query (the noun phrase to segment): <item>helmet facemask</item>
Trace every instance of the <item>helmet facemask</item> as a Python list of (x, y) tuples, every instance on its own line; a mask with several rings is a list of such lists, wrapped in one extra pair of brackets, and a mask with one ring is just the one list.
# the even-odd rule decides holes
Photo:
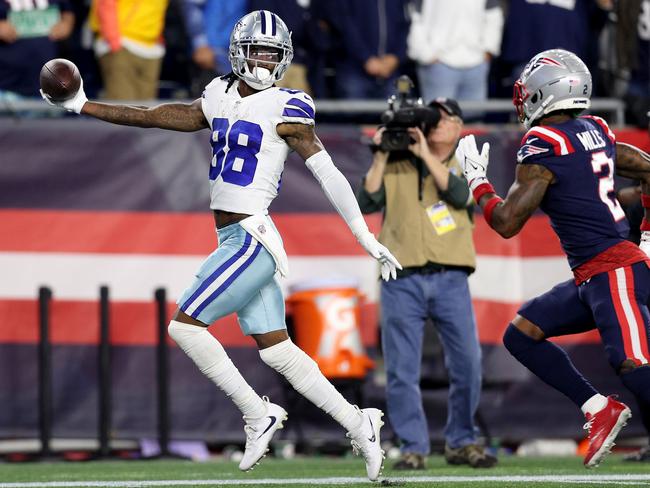
[(240, 43), (238, 51), (234, 58), (233, 71), (248, 84), (254, 89), (261, 90), (268, 88), (278, 81), (281, 80), (288, 67), (290, 60), (287, 63), (287, 53), (285, 49), (272, 46), (267, 44), (247, 43)]
[(513, 89), (513, 104), (514, 104), (519, 122), (524, 123), (525, 119), (525, 115), (524, 104), (530, 95), (527, 91), (525, 85), (518, 79), (515, 83)]
[(264, 90), (282, 79), (293, 57), (293, 50), (291, 40), (291, 34), (282, 20), (274, 14), (268, 11), (255, 11), (244, 16), (236, 25), (231, 35), (229, 53), (232, 68), (234, 73), (253, 89)]

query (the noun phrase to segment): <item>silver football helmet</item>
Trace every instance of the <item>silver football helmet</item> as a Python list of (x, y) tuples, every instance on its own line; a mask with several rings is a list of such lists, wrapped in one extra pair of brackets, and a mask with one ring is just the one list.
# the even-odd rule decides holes
[(528, 129), (541, 117), (553, 111), (562, 110), (582, 110), (590, 108), (592, 88), (592, 77), (585, 63), (577, 56), (571, 52), (560, 49), (553, 49), (539, 53), (530, 60), (514, 85), (513, 100), (520, 121)]
[[(293, 57), (291, 34), (286, 25), (276, 14), (266, 10), (258, 10), (250, 13), (241, 18), (236, 24), (230, 36), (229, 57), (233, 72), (251, 87), (257, 90), (265, 89), (282, 79)], [(261, 48), (271, 48), (272, 53), (277, 53), (276, 59), (269, 61), (257, 59), (252, 52)], [(270, 65), (274, 66), (272, 71), (266, 68)]]

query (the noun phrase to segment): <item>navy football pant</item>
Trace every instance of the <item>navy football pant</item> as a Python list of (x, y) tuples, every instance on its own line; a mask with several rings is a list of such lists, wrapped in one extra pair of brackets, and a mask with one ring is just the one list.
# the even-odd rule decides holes
[[(624, 373), (622, 377), (625, 386), (638, 396), (646, 401), (650, 401), (650, 376), (650, 368), (646, 368), (650, 360), (649, 330), (650, 319), (647, 304), (650, 293), (650, 271), (644, 261), (632, 265), (596, 275), (586, 282), (578, 285), (572, 280), (561, 283), (546, 293), (525, 303), (518, 313), (540, 328), (548, 338), (578, 333), (598, 328), (609, 362), (617, 372), (625, 359), (633, 360), (637, 366), (644, 366), (641, 371), (630, 376)], [(526, 366), (526, 361), (522, 354), (518, 359)], [(553, 379), (542, 378), (554, 387)], [(585, 380), (580, 376), (575, 376), (576, 381)]]

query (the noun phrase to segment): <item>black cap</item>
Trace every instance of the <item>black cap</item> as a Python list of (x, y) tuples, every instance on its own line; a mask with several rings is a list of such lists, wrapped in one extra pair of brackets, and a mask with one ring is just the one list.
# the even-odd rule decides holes
[(449, 98), (439, 97), (429, 102), (428, 106), (432, 108), (436, 107), (440, 108), (445, 111), (448, 115), (453, 116), (457, 116), (462, 119), (463, 117), (462, 111), (457, 101), (453, 99)]

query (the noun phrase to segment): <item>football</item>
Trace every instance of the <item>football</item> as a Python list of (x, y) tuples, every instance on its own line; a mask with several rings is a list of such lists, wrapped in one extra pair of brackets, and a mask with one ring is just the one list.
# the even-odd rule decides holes
[(40, 74), (40, 86), (43, 92), (56, 102), (63, 101), (72, 98), (80, 88), (81, 78), (79, 71), (75, 64), (65, 59), (58, 58), (48, 61), (42, 68)]

